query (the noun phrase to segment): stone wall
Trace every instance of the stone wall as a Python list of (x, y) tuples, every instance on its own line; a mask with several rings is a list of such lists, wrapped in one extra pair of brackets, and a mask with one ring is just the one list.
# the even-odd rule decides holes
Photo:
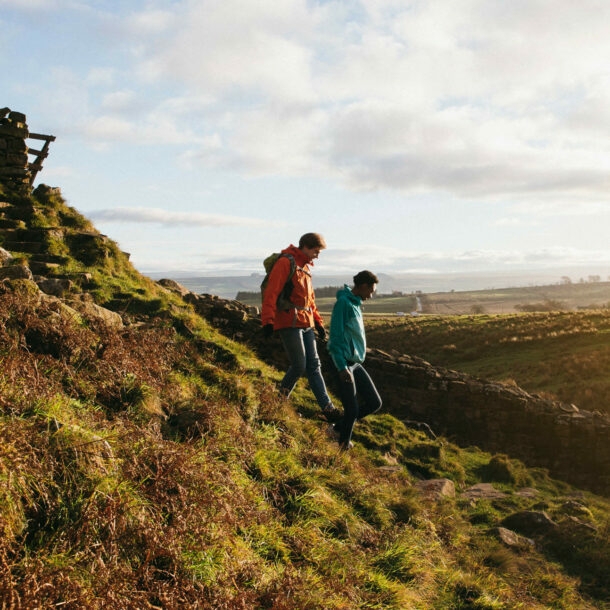
[(19, 188), (29, 188), (31, 181), (31, 176), (28, 166), (28, 148), (26, 143), (29, 133), (26, 121), (26, 116), (22, 113), (11, 111), (7, 108), (2, 108), (0, 112), (0, 182)]
[[(0, 183), (6, 184), (20, 191), (30, 192), (37, 174), (42, 168), (43, 161), (48, 156), (50, 143), (54, 141), (56, 136), (31, 133), (28, 128), (25, 114), (5, 108), (0, 109)], [(28, 147), (27, 139), (41, 140), (43, 144), (40, 150)], [(30, 160), (28, 155), (32, 155), (34, 159)]]
[[(436, 367), (421, 359), (402, 354), (369, 349), (366, 367), (376, 383), (384, 402), (382, 409), (411, 425), (426, 424), (434, 434), (445, 437), (462, 447), (475, 446), (492, 453), (504, 453), (523, 462), (528, 466), (547, 469), (552, 477), (603, 495), (610, 495), (610, 416), (581, 410), (575, 406), (529, 394), (520, 388), (479, 379), (451, 370)], [(181, 292), (198, 312), (229, 337), (249, 344), (263, 360), (282, 370), (288, 365), (279, 338), (263, 339), (259, 318), (250, 308), (236, 301), (225, 300), (209, 295), (194, 295), (173, 282), (165, 282), (165, 287)], [(327, 383), (334, 390), (332, 366), (324, 345), (318, 344)]]
[(433, 366), (423, 360), (404, 355), (384, 353), (373, 349), (367, 357), (367, 367), (383, 397), (385, 409), (398, 418), (424, 422), (437, 434), (442, 435), (462, 446), (473, 445), (490, 452), (503, 453), (521, 460), (528, 466), (546, 468), (553, 477), (602, 494), (610, 494), (610, 417), (601, 413), (581, 410), (576, 406), (530, 394), (516, 386), (506, 385), (475, 378), (462, 373)]

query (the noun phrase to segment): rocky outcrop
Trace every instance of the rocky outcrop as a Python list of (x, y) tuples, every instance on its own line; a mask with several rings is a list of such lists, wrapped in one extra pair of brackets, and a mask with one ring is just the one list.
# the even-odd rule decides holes
[[(423, 427), (437, 435), (442, 435), (462, 446), (474, 445), (493, 453), (503, 453), (523, 461), (527, 466), (546, 468), (553, 477), (601, 494), (610, 495), (610, 418), (600, 413), (580, 410), (575, 406), (529, 394), (520, 388), (475, 378), (456, 371), (436, 367), (421, 359), (404, 354), (370, 350), (367, 356), (367, 369), (374, 379), (384, 401), (382, 409), (411, 425)], [(252, 309), (236, 301), (230, 301), (207, 295), (185, 295), (185, 300), (192, 302), (198, 312), (229, 337), (248, 343), (264, 361), (283, 369), (287, 364), (282, 346), (277, 338), (264, 339), (260, 330), (260, 319)], [(321, 346), (320, 353), (325, 371), (330, 372), (332, 367), (325, 348)], [(332, 390), (334, 377), (328, 373), (324, 375)]]

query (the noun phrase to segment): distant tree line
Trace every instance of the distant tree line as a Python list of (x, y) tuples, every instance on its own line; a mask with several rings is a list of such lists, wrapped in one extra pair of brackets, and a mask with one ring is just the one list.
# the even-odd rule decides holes
[[(246, 303), (252, 303), (258, 299), (260, 302), (261, 294), (260, 290), (255, 291), (239, 291), (236, 296), (236, 300)], [(315, 288), (315, 294), (317, 298), (335, 297), (338, 290), (344, 287), (342, 286), (325, 286), (323, 287)], [(383, 298), (408, 296), (406, 294), (400, 291), (394, 291), (390, 294), (376, 294), (376, 298)], [(417, 291), (419, 295), (422, 292)]]
[[(256, 291), (239, 291), (236, 296), (236, 300), (243, 302), (251, 302), (257, 299), (260, 300), (261, 296), (260, 290)], [(343, 287), (335, 286), (325, 286), (327, 287), (316, 288), (315, 293), (316, 297), (320, 298), (327, 297), (335, 297), (338, 290)]]
[[(582, 277), (579, 279), (579, 283), (598, 283), (602, 281), (601, 275), (594, 274), (588, 276), (586, 280)], [(568, 276), (561, 276), (560, 283), (564, 285), (569, 285), (573, 283), (571, 278)], [(610, 276), (608, 276), (607, 280), (610, 281)]]

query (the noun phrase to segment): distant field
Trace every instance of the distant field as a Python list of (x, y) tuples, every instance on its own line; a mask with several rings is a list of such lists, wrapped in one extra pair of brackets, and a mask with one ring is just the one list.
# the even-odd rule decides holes
[[(366, 314), (386, 315), (409, 314), (413, 312), (434, 314), (509, 313), (520, 311), (538, 311), (591, 309), (610, 306), (610, 282), (583, 282), (542, 286), (530, 286), (500, 289), (404, 294), (399, 296), (391, 295), (377, 295), (366, 303), (364, 309)], [(317, 289), (316, 303), (321, 312), (329, 314), (335, 301), (334, 296), (324, 296), (327, 292), (335, 293), (335, 289)], [(242, 292), (239, 300), (248, 305), (260, 306), (260, 292)]]
[(610, 309), (571, 312), (530, 313), (495, 315), (488, 314), (451, 316), (425, 315), (414, 317), (367, 317), (367, 337), (369, 345), (386, 351), (392, 350), (418, 356), (438, 366), (459, 370), (479, 377), (517, 384), (531, 393), (542, 393), (576, 405), (583, 409), (610, 413)]
[[(610, 305), (610, 281), (564, 284), (469, 291), (442, 292), (400, 296), (377, 296), (365, 304), (365, 312), (369, 314), (383, 314), (410, 313), (418, 310), (418, 298), (421, 313), (460, 315), (474, 313), (514, 313), (520, 311), (539, 311), (562, 310), (566, 311), (604, 307)], [(334, 298), (317, 299), (319, 309), (324, 312), (331, 312)]]

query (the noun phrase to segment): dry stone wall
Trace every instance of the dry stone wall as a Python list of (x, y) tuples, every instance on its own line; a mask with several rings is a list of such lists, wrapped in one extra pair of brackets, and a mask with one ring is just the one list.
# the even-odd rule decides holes
[(424, 422), (437, 434), (445, 436), (462, 446), (473, 445), (490, 452), (501, 452), (521, 460), (529, 466), (546, 468), (552, 476), (570, 483), (603, 494), (610, 494), (610, 417), (601, 413), (581, 410), (576, 406), (530, 394), (519, 387), (501, 384), (471, 377), (462, 373), (433, 366), (423, 360), (405, 355), (372, 350), (367, 357), (367, 367), (384, 398), (385, 409), (400, 419)]
[(31, 176), (28, 166), (29, 161), (26, 139), (30, 136), (26, 122), (26, 116), (22, 113), (11, 111), (7, 108), (0, 109), (0, 181), (18, 188), (28, 188), (31, 182)]
[[(6, 184), (19, 191), (27, 192), (31, 189), (37, 174), (42, 168), (43, 161), (48, 155), (50, 143), (54, 141), (56, 136), (31, 133), (28, 128), (25, 114), (13, 111), (6, 107), (0, 109), (0, 183)], [(39, 149), (29, 148), (27, 142), (29, 138), (42, 141), (44, 145)], [(29, 155), (34, 155), (34, 160), (30, 161)]]

